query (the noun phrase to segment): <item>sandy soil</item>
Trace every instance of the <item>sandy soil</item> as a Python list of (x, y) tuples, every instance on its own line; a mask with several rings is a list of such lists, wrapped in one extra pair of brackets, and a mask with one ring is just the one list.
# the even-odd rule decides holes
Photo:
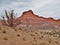
[(57, 31), (51, 30), (42, 30), (34, 31), (32, 30), (28, 31), (20, 29), (14, 29), (6, 26), (2, 26), (1, 28), (0, 26), (0, 45), (60, 45), (60, 31), (58, 29)]

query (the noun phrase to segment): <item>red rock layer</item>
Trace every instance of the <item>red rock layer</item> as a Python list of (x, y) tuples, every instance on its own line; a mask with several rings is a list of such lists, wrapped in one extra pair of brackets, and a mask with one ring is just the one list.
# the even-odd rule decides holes
[(36, 24), (43, 22), (50, 22), (55, 24), (59, 24), (60, 26), (60, 20), (56, 20), (50, 17), (51, 18), (46, 18), (39, 16), (35, 15), (32, 10), (27, 11), (23, 12), (22, 17), (21, 15), (18, 19), (18, 23), (20, 21), (23, 23), (29, 24), (27, 23), (32, 24), (38, 23)]

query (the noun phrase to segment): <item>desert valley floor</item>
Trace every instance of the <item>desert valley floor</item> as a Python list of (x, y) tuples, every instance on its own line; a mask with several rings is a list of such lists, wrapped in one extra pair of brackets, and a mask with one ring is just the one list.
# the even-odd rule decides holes
[(37, 30), (39, 31), (30, 30), (28, 31), (29, 30), (24, 30), (20, 28), (21, 29), (17, 29), (15, 28), (16, 29), (5, 26), (1, 26), (0, 29), (0, 45), (60, 45), (60, 31), (58, 30)]

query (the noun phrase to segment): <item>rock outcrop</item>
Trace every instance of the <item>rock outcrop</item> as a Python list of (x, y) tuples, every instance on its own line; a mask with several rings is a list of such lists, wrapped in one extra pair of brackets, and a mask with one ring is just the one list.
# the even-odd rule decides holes
[(49, 30), (54, 29), (59, 29), (60, 27), (60, 20), (56, 20), (51, 17), (49, 18), (47, 18), (40, 16), (35, 15), (32, 10), (27, 11), (23, 12), (23, 14), (19, 17), (17, 22), (19, 22), (21, 23), (17, 26), (22, 27), (23, 27), (27, 29), (32, 29), (30, 28), (37, 29), (46, 29), (44, 30), (51, 29)]

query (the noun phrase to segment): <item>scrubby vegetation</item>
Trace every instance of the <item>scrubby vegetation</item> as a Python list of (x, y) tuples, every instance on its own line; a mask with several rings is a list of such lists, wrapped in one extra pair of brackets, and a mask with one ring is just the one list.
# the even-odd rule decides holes
[[(32, 29), (33, 27), (30, 26), (30, 30), (27, 25), (27, 27), (28, 29), (24, 29), (16, 25), (20, 24), (20, 22), (16, 22), (16, 21), (19, 21), (17, 20), (14, 15), (14, 10), (11, 10), (11, 12), (9, 13), (5, 9), (5, 16), (2, 16), (2, 18), (3, 20), (2, 20), (2, 23), (3, 25), (0, 27), (0, 45), (60, 45), (59, 41), (60, 42), (60, 31), (59, 30), (56, 30), (55, 29), (54, 30), (52, 29), (52, 30), (47, 30), (48, 25), (47, 27), (44, 27), (45, 30), (34, 30)], [(42, 29), (43, 29), (43, 26)], [(5, 16), (7, 16), (5, 17)], [(25, 21), (23, 20), (23, 21)], [(5, 18), (6, 18), (6, 19)], [(16, 19), (16, 20), (15, 19)], [(44, 24), (45, 25), (45, 24)], [(24, 25), (23, 25), (24, 26)], [(16, 26), (17, 26), (17, 27)], [(17, 28), (18, 27), (18, 28)], [(38, 27), (37, 28), (38, 28)]]
[(8, 40), (8, 38), (4, 37), (4, 40)]
[[(60, 36), (59, 38), (60, 33), (59, 30), (57, 34), (56, 31), (54, 34), (53, 31), (49, 30), (50, 31), (46, 30), (48, 31), (43, 30), (45, 31), (40, 30), (42, 31), (30, 31), (26, 30), (28, 31), (20, 30), (22, 29), (17, 30), (17, 33), (14, 28), (10, 28), (7, 26), (8, 27), (4, 27), (4, 30), (2, 26), (1, 28), (2, 28), (0, 31), (0, 44), (4, 45), (8, 45), (12, 43), (10, 43), (11, 41), (14, 45), (16, 42), (16, 45), (21, 45), (19, 44), (24, 45), (53, 45), (51, 44), (56, 45), (60, 45), (59, 41), (60, 43)], [(54, 35), (59, 35), (55, 37)], [(5, 42), (2, 41), (6, 40), (5, 41)], [(7, 42), (8, 40), (8, 44)], [(7, 29), (8, 29), (8, 30), (7, 31)], [(28, 33), (27, 34), (27, 32), (28, 32)]]
[(11, 27), (16, 27), (20, 22), (19, 23), (15, 21), (19, 21), (15, 18), (17, 18), (15, 14), (14, 15), (14, 10), (9, 11), (9, 12), (5, 10), (5, 15), (1, 16), (3, 22), (2, 23), (3, 25)]

